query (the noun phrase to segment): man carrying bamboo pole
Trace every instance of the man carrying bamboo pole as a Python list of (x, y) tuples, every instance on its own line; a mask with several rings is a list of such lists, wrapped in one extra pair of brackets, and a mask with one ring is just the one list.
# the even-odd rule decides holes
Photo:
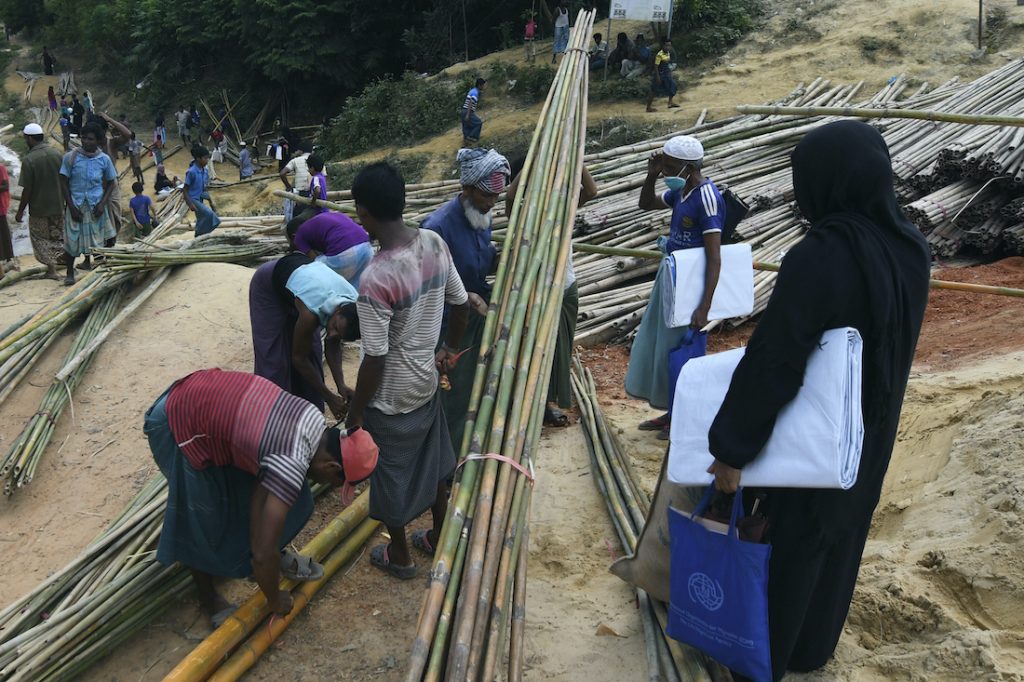
[[(469, 312), (468, 296), (443, 240), (434, 232), (407, 227), (402, 216), (405, 203), (405, 185), (397, 170), (383, 162), (364, 167), (352, 184), (352, 194), (360, 222), (381, 248), (362, 275), (358, 307), (364, 354), (347, 420), (348, 428), (364, 426), (381, 448), (379, 465), (371, 478), (369, 515), (387, 525), (391, 541), (371, 550), (371, 563), (401, 580), (417, 576), (405, 534), (406, 525), (430, 507), (434, 527), (413, 534), (412, 545), (431, 555), (438, 542), (447, 507), (447, 481), (455, 469), (455, 456), (438, 396), (439, 370), (448, 372), (457, 360)], [(445, 304), (451, 306), (446, 343), (435, 353)]]
[(144, 428), (154, 459), (168, 483), (167, 503), (156, 559), (166, 565), (181, 561), (192, 572), (201, 604), (216, 629), (235, 609), (214, 589), (213, 576), (241, 578), (254, 576), (274, 613), (286, 616), (293, 606), (290, 592), (278, 590), (281, 576), (300, 582), (322, 578), (324, 568), (309, 558), (283, 549), (307, 522), (314, 506), (306, 475), (316, 482), (340, 487), (346, 505), (354, 499), (354, 485), (370, 475), (377, 463), (377, 448), (365, 433), (344, 435), (336, 428), (325, 428), (323, 414), (307, 401), (284, 391), (266, 379), (245, 373), (208, 369), (195, 372), (171, 385), (146, 412)]
[[(498, 261), (497, 250), (491, 240), (491, 232), (493, 209), (510, 178), (510, 167), (506, 158), (494, 150), (461, 149), (456, 157), (460, 165), (462, 192), (422, 221), (422, 227), (438, 234), (444, 241), (468, 295), (473, 313), (469, 317), (463, 343), (470, 351), (467, 357), (448, 374), (440, 396), (453, 446), (458, 450), (462, 447), (464, 429), (491, 290), (486, 278), (495, 272)], [(445, 325), (442, 325), (442, 334), (436, 342), (440, 345), (445, 337)]]
[[(566, 267), (566, 276), (551, 373), (544, 415), (544, 425), (563, 427), (569, 425), (569, 416), (562, 411), (572, 406), (572, 392), (570, 375), (576, 326), (579, 308), (579, 298), (575, 271), (573, 265), (573, 255), (571, 245)], [(512, 215), (512, 203), (516, 195), (521, 171), (525, 163), (526, 157), (520, 157), (512, 162), (511, 167), (513, 178), (506, 192), (506, 215)], [(597, 185), (585, 166), (580, 180), (582, 185), (577, 207), (581, 207), (597, 195)]]

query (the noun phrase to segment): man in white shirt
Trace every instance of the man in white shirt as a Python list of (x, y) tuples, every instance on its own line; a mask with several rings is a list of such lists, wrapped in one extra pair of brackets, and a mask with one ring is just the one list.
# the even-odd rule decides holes
[[(307, 163), (310, 152), (300, 148), (280, 172), (280, 176), (286, 191), (295, 193), (305, 197), (309, 197), (310, 174)], [(284, 209), (286, 223), (295, 217), (295, 202), (286, 199)], [(326, 168), (323, 173), (326, 175)]]

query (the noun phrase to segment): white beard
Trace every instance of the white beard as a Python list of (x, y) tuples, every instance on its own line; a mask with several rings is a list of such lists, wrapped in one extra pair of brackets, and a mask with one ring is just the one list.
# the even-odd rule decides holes
[(468, 222), (476, 231), (482, 231), (490, 228), (492, 224), (493, 209), (486, 213), (482, 213), (473, 206), (469, 201), (462, 199), (461, 203)]

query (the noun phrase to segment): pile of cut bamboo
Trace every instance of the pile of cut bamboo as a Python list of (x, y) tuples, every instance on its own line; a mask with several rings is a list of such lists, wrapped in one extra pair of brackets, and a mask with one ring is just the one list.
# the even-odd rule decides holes
[[(776, 264), (810, 227), (795, 206), (788, 156), (804, 134), (845, 114), (872, 113), (892, 151), (897, 192), (909, 216), (923, 230), (937, 258), (953, 256), (970, 247), (986, 255), (1002, 249), (1020, 254), (1024, 228), (1024, 176), (1024, 126), (962, 125), (968, 114), (987, 114), (989, 123), (1019, 122), (1024, 104), (1024, 60), (1015, 60), (975, 81), (962, 83), (955, 79), (935, 87), (926, 82), (912, 91), (905, 76), (898, 77), (866, 99), (861, 93), (863, 83), (841, 86), (821, 78), (800, 86), (774, 106), (740, 108), (747, 113), (713, 122), (705, 122), (641, 142), (585, 156), (585, 162), (598, 185), (598, 197), (581, 210), (576, 220), (573, 260), (581, 297), (576, 340), (583, 345), (630, 340), (645, 310), (658, 260), (620, 250), (654, 250), (657, 238), (668, 233), (670, 211), (643, 212), (636, 206), (648, 159), (671, 135), (690, 134), (701, 140), (706, 150), (705, 173), (721, 187), (729, 187), (751, 206), (751, 214), (739, 225), (736, 236), (752, 245), (756, 261)], [(410, 222), (419, 222), (459, 191), (457, 179), (409, 186)], [(774, 285), (774, 272), (758, 272), (755, 276), (755, 313), (763, 309)], [(338, 209), (352, 212), (351, 194), (343, 191), (328, 194)], [(496, 216), (494, 223), (496, 241), (507, 226), (507, 216)], [(588, 251), (587, 246), (610, 247), (602, 252)]]
[[(86, 370), (93, 353), (89, 352), (76, 366), (63, 382), (54, 381), (46, 393), (36, 414), (32, 416), (5, 456), (0, 459), (0, 479), (4, 479), (4, 495), (10, 495), (18, 488), (31, 482), (41, 457), (49, 442), (59, 417), (70, 401), (72, 393)], [(76, 357), (88, 346), (115, 315), (124, 294), (125, 284), (122, 283), (105, 290), (99, 303), (92, 308), (77, 335), (67, 356), (69, 360)], [(57, 331), (53, 331), (39, 339), (29, 347), (45, 347)]]
[(534, 454), (539, 437), (563, 288), (570, 238), (580, 189), (586, 121), (588, 66), (586, 47), (595, 14), (583, 11), (577, 18), (569, 50), (560, 65), (537, 124), (509, 218), (509, 228), (496, 277), (477, 364), (464, 442), (460, 446), (463, 463), (455, 482), (412, 649), (407, 679), (494, 679), (507, 654), (507, 679), (521, 680), (523, 669), (527, 527)]
[[(97, 539), (93, 540), (78, 557), (0, 613), (0, 682), (73, 680), (81, 677), (86, 670), (193, 589), (187, 570), (179, 564), (164, 566), (156, 561), (155, 554), (167, 501), (166, 480), (159, 474), (150, 480), (135, 498)], [(169, 675), (174, 680), (207, 680), (213, 672), (215, 680), (237, 680), (288, 625), (316, 591), (359, 550), (380, 524), (368, 518), (368, 494), (364, 492), (300, 551), (325, 565), (325, 578), (296, 587), (294, 581), (282, 580), (281, 589), (293, 590), (294, 609), (287, 617), (274, 620), (270, 627), (257, 629), (270, 614), (262, 592), (258, 591)]]
[[(600, 407), (593, 377), (576, 356), (572, 376), (573, 392), (581, 413), (581, 423), (587, 443), (592, 475), (605, 503), (623, 549), (634, 554), (652, 502), (637, 480), (629, 458), (620, 450), (613, 434), (607, 425)], [(707, 682), (720, 679), (731, 679), (718, 663), (699, 652), (668, 637), (665, 631), (667, 620), (666, 605), (649, 597), (643, 589), (635, 589), (645, 637), (648, 674), (647, 680), (677, 682), (681, 680)]]

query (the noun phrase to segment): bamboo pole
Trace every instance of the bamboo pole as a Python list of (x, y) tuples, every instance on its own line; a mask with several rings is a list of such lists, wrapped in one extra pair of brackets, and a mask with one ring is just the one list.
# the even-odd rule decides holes
[[(232, 652), (269, 614), (266, 598), (261, 591), (257, 591), (191, 652), (171, 671), (164, 678), (165, 682), (200, 682), (209, 678)], [(369, 503), (369, 492), (364, 491), (301, 550), (302, 554), (320, 561), (344, 539), (348, 537), (368, 517)], [(280, 589), (291, 589), (298, 583), (285, 579), (281, 583)]]
[(115, 318), (106, 324), (103, 329), (99, 331), (87, 345), (65, 363), (55, 376), (56, 381), (63, 382), (109, 337), (110, 333), (139, 308), (164, 283), (171, 272), (171, 268), (166, 268), (156, 274), (152, 282), (131, 303), (121, 310)]
[(877, 118), (908, 119), (974, 125), (1007, 126), (1019, 127), (1024, 126), (1024, 117), (1014, 116), (954, 113), (950, 112), (884, 108), (877, 109), (858, 107), (799, 107), (742, 105), (735, 108), (742, 114), (757, 114), (805, 117), (836, 116), (862, 118)]
[(232, 682), (239, 679), (259, 658), (293, 621), (312, 598), (359, 550), (380, 526), (380, 522), (372, 519), (365, 519), (340, 546), (327, 557), (324, 563), (324, 576), (320, 580), (302, 583), (293, 593), (293, 609), (286, 615), (276, 619), (265, 629), (257, 630), (217, 671), (211, 678), (214, 682)]
[(0, 290), (11, 285), (20, 280), (34, 278), (45, 273), (47, 269), (45, 265), (26, 267), (21, 270), (9, 272), (0, 279)]

